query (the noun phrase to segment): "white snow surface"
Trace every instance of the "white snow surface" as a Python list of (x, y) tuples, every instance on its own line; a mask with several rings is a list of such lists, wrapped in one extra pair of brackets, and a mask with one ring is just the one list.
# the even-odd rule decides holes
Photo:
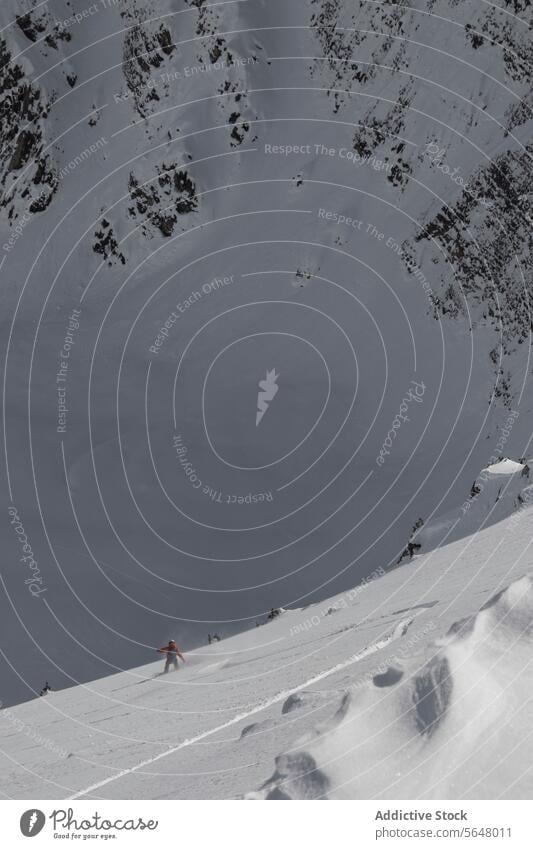
[(274, 621), (205, 648), (185, 652), (186, 665), (164, 677), (158, 662), (36, 699), (0, 713), (0, 792), (4, 798), (396, 798), (531, 798), (533, 752), (531, 651), (533, 638), (533, 553), (531, 549), (532, 507), (523, 506), (512, 515), (475, 534), (414, 557), (412, 561), (349, 592), (305, 609), (283, 611)]

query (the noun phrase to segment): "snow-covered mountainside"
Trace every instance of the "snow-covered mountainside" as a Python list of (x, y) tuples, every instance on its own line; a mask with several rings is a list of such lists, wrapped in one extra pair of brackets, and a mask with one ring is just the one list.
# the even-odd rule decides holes
[(530, 798), (533, 790), (531, 716), (533, 616), (533, 554), (531, 550), (532, 507), (522, 504), (516, 511), (478, 533), (437, 548), (386, 574), (378, 570), (353, 590), (299, 610), (285, 610), (251, 631), (185, 654), (186, 665), (164, 676), (158, 662), (43, 697), (0, 713), (0, 794), (10, 798), (246, 798), (279, 799), (342, 798)]
[[(47, 678), (58, 690), (150, 662), (153, 649), (173, 635), (186, 650), (204, 643), (209, 631), (261, 642), (264, 628), (250, 632), (272, 606), (295, 609), (349, 590), (378, 569), (391, 573), (367, 593), (407, 580), (410, 553), (471, 536), (485, 522), (500, 520), (523, 489), (522, 466), (492, 514), (500, 458), (531, 456), (531, 73), (529, 0), (434, 0), (424, 3), (359, 0), (4, 0), (0, 5), (0, 329), (4, 407), (1, 456), (0, 698), (5, 706), (35, 697)], [(480, 468), (493, 468), (480, 493), (468, 497)], [(358, 632), (354, 653), (380, 637), (377, 632)], [(323, 621), (354, 623), (345, 610)], [(252, 790), (265, 775), (253, 774), (240, 790)], [(465, 612), (474, 611), (478, 598), (464, 598)]]

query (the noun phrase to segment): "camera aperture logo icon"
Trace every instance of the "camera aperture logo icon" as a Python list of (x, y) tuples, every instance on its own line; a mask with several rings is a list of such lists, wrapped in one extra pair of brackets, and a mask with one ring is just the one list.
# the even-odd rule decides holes
[(279, 376), (274, 369), (266, 371), (266, 378), (259, 381), (259, 390), (257, 398), (256, 427), (258, 426), (277, 393), (279, 388), (277, 382)]
[(39, 834), (45, 825), (46, 819), (45, 814), (38, 809), (29, 809), (23, 813), (20, 819), (20, 830), (25, 837), (33, 837)]

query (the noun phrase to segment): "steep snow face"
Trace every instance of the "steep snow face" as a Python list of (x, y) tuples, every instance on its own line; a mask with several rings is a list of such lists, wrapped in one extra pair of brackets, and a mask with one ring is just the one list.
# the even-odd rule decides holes
[(525, 507), (518, 516), (414, 559), (412, 563), (387, 574), (369, 576), (367, 583), (325, 602), (297, 610), (285, 610), (256, 629), (185, 654), (186, 664), (166, 676), (157, 662), (0, 711), (0, 792), (12, 798), (270, 798), (531, 798), (531, 653), (533, 605), (531, 535), (532, 507)]
[[(456, 316), (472, 308), (478, 321), (502, 329), (504, 349), (511, 352), (530, 337), (531, 247), (532, 202), (531, 193), (532, 68), (529, 60), (531, 11), (530, 3), (477, 4), (433, 0), (422, 9), (405, 2), (390, 4), (359, 3), (356, 8), (329, 0), (313, 0), (312, 25), (325, 55), (316, 60), (315, 77), (327, 81), (339, 117), (353, 98), (367, 97), (361, 129), (355, 135), (353, 147), (363, 155), (375, 155), (392, 165), (387, 179), (397, 187), (403, 208), (414, 214), (421, 228), (403, 243), (405, 265), (412, 272), (433, 262), (431, 299), (438, 314)], [(389, 132), (417, 139), (423, 135), (420, 145), (390, 144)], [(506, 394), (507, 375), (503, 367), (501, 391)]]
[[(526, 56), (528, 4), (432, 2), (419, 9), (406, 3), (167, 0), (51, 0), (46, 4), (6, 0), (0, 6), (1, 333), (5, 344), (3, 445), (1, 642), (4, 705), (35, 695), (47, 678), (58, 688), (148, 662), (153, 647), (172, 635), (189, 648), (215, 629), (226, 635), (254, 626), (272, 606), (300, 607), (353, 586), (374, 571), (394, 567), (419, 516), (428, 541), (433, 519), (466, 499), (477, 472), (503, 455), (525, 456), (531, 430), (529, 152), (531, 78)], [(500, 513), (483, 497), (472, 500), (464, 530)]]
[(521, 510), (530, 505), (533, 497), (532, 472), (530, 464), (525, 461), (519, 463), (502, 457), (501, 460), (483, 469), (473, 483), (468, 496), (460, 507), (435, 518), (414, 531), (410, 540), (415, 547), (414, 551), (426, 551), (441, 544), (473, 534), (484, 527), (514, 515), (513, 522), (519, 521)]

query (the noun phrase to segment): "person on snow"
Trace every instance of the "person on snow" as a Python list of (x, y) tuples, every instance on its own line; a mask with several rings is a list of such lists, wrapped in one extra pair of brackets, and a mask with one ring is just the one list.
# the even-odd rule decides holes
[(409, 557), (410, 560), (412, 560), (415, 553), (417, 551), (421, 548), (421, 544), (410, 541), (401, 553), (397, 561), (397, 564), (400, 564), (404, 558)]
[(175, 640), (170, 640), (167, 646), (158, 649), (157, 651), (166, 655), (166, 659), (164, 671), (167, 674), (172, 664), (176, 671), (178, 668), (178, 656), (184, 663), (185, 660), (176, 644)]
[(40, 696), (48, 695), (47, 694), (47, 693), (52, 691), (52, 689), (48, 683), (49, 682), (45, 682), (45, 686), (43, 688), (40, 692)]

